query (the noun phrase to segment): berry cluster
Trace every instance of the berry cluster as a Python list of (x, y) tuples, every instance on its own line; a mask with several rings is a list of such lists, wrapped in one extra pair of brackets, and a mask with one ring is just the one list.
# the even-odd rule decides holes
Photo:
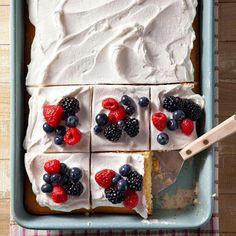
[[(97, 135), (103, 132), (105, 138), (112, 142), (118, 142), (121, 137), (123, 130), (129, 136), (133, 138), (138, 135), (139, 131), (139, 121), (135, 118), (130, 117), (135, 113), (135, 109), (134, 102), (128, 95), (123, 95), (119, 104), (116, 99), (112, 98), (107, 98), (102, 101), (103, 108), (110, 111), (108, 115), (104, 113), (98, 113), (95, 119), (97, 124), (94, 128), (94, 131)], [(145, 107), (149, 105), (149, 99), (145, 97), (140, 97), (138, 103), (140, 107)]]
[(136, 191), (140, 191), (142, 190), (143, 180), (143, 176), (138, 173), (137, 171), (133, 170), (131, 166), (127, 164), (124, 165), (119, 168), (119, 174), (114, 171), (111, 169), (105, 169), (100, 171), (96, 173), (95, 178), (95, 179), (97, 183), (100, 187), (105, 188), (105, 195), (108, 200), (109, 201), (114, 204), (117, 204), (123, 202), (123, 205), (127, 208), (132, 209), (136, 207), (139, 201), (138, 195), (137, 195)]
[[(168, 130), (173, 131), (177, 130), (179, 126), (182, 132), (182, 133), (188, 136), (189, 134), (190, 136), (194, 129), (194, 124), (193, 122), (198, 120), (201, 116), (202, 112), (202, 108), (197, 104), (191, 100), (189, 99), (183, 99), (179, 97), (169, 96), (164, 99), (162, 104), (163, 108), (170, 112), (172, 112), (172, 118), (169, 119), (165, 114), (161, 112), (157, 112), (152, 115), (152, 121), (154, 126), (160, 131), (164, 131), (165, 128), (168, 128)], [(163, 132), (161, 132), (157, 137), (158, 144), (165, 145), (169, 142), (169, 137), (167, 133)]]
[[(76, 127), (79, 123), (79, 119), (76, 115), (76, 114), (80, 109), (79, 102), (76, 98), (72, 97), (65, 97), (56, 105), (45, 105), (43, 108), (43, 114), (46, 121), (43, 125), (43, 128), (46, 133), (51, 133), (55, 131), (55, 135), (54, 142), (57, 145), (61, 145), (64, 143), (71, 145), (73, 145), (79, 142), (81, 138), (81, 134), (80, 132)], [(65, 126), (58, 124), (62, 121), (60, 120), (65, 120), (65, 125), (68, 127), (67, 131)]]
[(54, 159), (55, 160), (50, 160), (45, 163), (44, 166), (44, 170), (48, 172), (43, 175), (43, 179), (45, 183), (41, 187), (41, 191), (44, 193), (51, 193), (52, 200), (56, 203), (62, 203), (67, 201), (68, 197), (68, 195), (75, 196), (80, 196), (82, 193), (84, 188), (80, 180), (82, 176), (82, 170), (76, 167), (72, 168), (68, 168), (66, 164), (62, 163), (58, 160)]

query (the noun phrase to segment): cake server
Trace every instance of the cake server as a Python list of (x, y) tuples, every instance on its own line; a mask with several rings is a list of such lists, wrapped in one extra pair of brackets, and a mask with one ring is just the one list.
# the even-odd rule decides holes
[(155, 153), (156, 158), (159, 160), (160, 169), (160, 173), (154, 176), (154, 188), (156, 193), (157, 193), (166, 188), (175, 182), (178, 175), (184, 163), (184, 161), (194, 156), (207, 148), (217, 142), (223, 139), (236, 132), (236, 114), (235, 114), (209, 131), (192, 142), (179, 151), (159, 152)]

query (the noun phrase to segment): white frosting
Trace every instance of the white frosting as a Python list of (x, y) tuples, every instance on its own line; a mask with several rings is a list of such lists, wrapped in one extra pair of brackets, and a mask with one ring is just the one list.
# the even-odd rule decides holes
[(87, 84), (146, 84), (171, 83), (193, 81), (193, 68), (190, 58), (191, 51), (195, 37), (192, 25), (196, 12), (197, 0), (102, 0), (98, 1), (92, 0), (28, 0), (30, 20), (37, 27), (31, 53), (31, 60), (26, 81), (26, 85)]
[[(144, 96), (149, 98), (150, 96), (149, 92), (150, 88), (146, 86), (138, 87), (140, 86), (95, 86), (93, 91), (92, 114), (92, 125), (91, 129), (92, 151), (128, 151), (149, 150), (149, 107), (140, 107), (138, 104), (138, 98)], [(119, 102), (121, 98), (125, 94), (132, 98), (134, 102), (136, 111), (131, 117), (133, 117), (139, 120), (139, 134), (132, 138), (128, 136), (124, 131), (121, 137), (118, 142), (112, 142), (106, 139), (103, 134), (96, 135), (93, 130), (96, 123), (95, 119), (96, 115), (102, 112), (108, 114), (110, 111), (103, 109), (102, 105), (102, 101), (106, 98), (111, 97), (115, 99)]]
[[(162, 107), (162, 102), (166, 96), (178, 96), (182, 98), (186, 98), (192, 100), (203, 108), (204, 106), (204, 99), (200, 95), (193, 93), (191, 86), (173, 85), (162, 85), (160, 86), (155, 86), (151, 87), (151, 115), (157, 112), (161, 112), (167, 115), (167, 117), (172, 118), (172, 112), (169, 112)], [(151, 150), (167, 151), (181, 149), (185, 146), (193, 141), (197, 138), (196, 127), (196, 122), (194, 122), (194, 129), (191, 135), (188, 136), (182, 133), (180, 128), (174, 131), (170, 131), (166, 128), (163, 132), (167, 133), (169, 137), (169, 143), (165, 145), (160, 145), (157, 141), (157, 135), (161, 132), (156, 129), (153, 124), (150, 117), (151, 137)]]
[[(24, 148), (29, 152), (89, 152), (90, 148), (90, 133), (91, 111), (91, 91), (90, 87), (86, 86), (81, 87), (75, 86), (60, 86), (58, 87), (30, 88), (28, 88), (28, 92), (32, 95), (29, 101), (29, 110), (28, 125), (26, 135), (24, 142)], [(80, 103), (80, 111), (76, 114), (79, 118), (79, 124), (77, 127), (80, 131), (82, 135), (80, 142), (74, 145), (66, 145), (68, 144), (58, 145), (54, 144), (55, 131), (51, 134), (46, 134), (42, 127), (45, 121), (43, 114), (43, 106), (46, 104), (56, 105), (62, 98), (68, 96), (72, 96), (78, 99)], [(65, 121), (61, 121), (61, 125), (65, 125)]]
[[(144, 158), (143, 154), (139, 153), (93, 153), (91, 156), (91, 181), (90, 179), (91, 187), (91, 200), (93, 209), (97, 207), (105, 206), (118, 207), (124, 207), (123, 203), (117, 204), (113, 204), (107, 200), (105, 196), (104, 189), (102, 188), (96, 183), (95, 178), (96, 173), (104, 169), (111, 169), (119, 173), (119, 169), (122, 165), (126, 164), (130, 164), (140, 174), (144, 176)], [(139, 191), (135, 193), (137, 193), (139, 197), (139, 202), (137, 207), (133, 209), (144, 218), (147, 218), (148, 214), (145, 195), (143, 191)]]
[[(52, 210), (62, 211), (67, 212), (74, 210), (83, 208), (88, 210), (90, 207), (90, 194), (89, 175), (90, 171), (89, 170), (89, 160), (90, 162), (89, 154), (84, 153), (74, 154), (45, 154), (27, 153), (25, 156), (25, 166), (29, 179), (32, 184), (32, 190), (36, 196), (36, 200), (40, 206), (44, 206), (48, 207)], [(54, 203), (50, 195), (52, 194), (46, 194), (41, 191), (41, 187), (44, 183), (43, 176), (46, 172), (44, 170), (44, 163), (51, 159), (56, 159), (66, 164), (69, 168), (76, 167), (80, 168), (82, 171), (82, 177), (80, 181), (83, 185), (84, 189), (83, 193), (79, 196), (72, 196), (68, 195), (68, 200), (64, 203)]]

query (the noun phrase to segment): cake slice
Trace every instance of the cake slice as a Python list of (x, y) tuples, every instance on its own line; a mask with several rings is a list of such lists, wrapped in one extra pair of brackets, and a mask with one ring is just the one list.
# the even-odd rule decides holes
[[(45, 154), (27, 153), (25, 156), (25, 166), (34, 195), (35, 193), (37, 205), (35, 203), (35, 198), (27, 193), (25, 205), (27, 209), (32, 213), (41, 214), (43, 213), (48, 214), (58, 212), (70, 212), (76, 210), (81, 210), (84, 212), (90, 209), (90, 186), (89, 182), (90, 172), (90, 161), (89, 154), (85, 153), (67, 154)], [(45, 211), (45, 207), (50, 208)]]
[(111, 153), (93, 153), (91, 156), (91, 198), (92, 210), (93, 212), (114, 213), (123, 213), (125, 214), (136, 213), (140, 214), (143, 218), (147, 218), (152, 212), (151, 176), (152, 162), (151, 153), (147, 152), (125, 153)]

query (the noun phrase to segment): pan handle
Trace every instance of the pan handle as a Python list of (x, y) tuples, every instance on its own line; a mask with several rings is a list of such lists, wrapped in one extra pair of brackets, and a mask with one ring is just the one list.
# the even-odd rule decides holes
[(179, 152), (183, 159), (186, 160), (204, 150), (213, 144), (219, 141), (236, 132), (236, 114), (235, 114), (206, 133), (191, 143), (189, 144)]

